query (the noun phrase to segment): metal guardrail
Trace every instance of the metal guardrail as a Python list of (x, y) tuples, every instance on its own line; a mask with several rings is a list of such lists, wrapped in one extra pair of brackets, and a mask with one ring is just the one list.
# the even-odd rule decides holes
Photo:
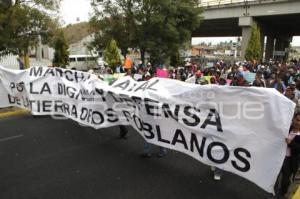
[(199, 2), (199, 6), (204, 7), (216, 7), (225, 5), (236, 4), (244, 4), (253, 3), (258, 2), (256, 3), (271, 2), (275, 2), (280, 0), (200, 0)]

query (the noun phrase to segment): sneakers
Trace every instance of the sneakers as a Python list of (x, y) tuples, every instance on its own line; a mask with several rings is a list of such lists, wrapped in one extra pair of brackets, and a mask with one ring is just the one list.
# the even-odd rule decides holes
[(211, 171), (213, 171), (214, 175), (214, 180), (218, 181), (221, 180), (222, 174), (223, 173), (221, 169), (217, 168), (218, 167), (211, 166)]
[(214, 174), (214, 180), (218, 181), (221, 180), (221, 175), (219, 174)]

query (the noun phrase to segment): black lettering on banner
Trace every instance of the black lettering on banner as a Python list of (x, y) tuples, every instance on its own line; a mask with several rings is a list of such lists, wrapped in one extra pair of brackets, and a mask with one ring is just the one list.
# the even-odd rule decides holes
[(24, 90), (24, 82), (17, 83), (11, 82), (10, 84), (10, 88), (13, 92), (14, 89), (17, 89), (18, 92), (23, 92)]
[(20, 98), (16, 97), (15, 96), (16, 103), (17, 105), (21, 105), (21, 101)]
[(100, 125), (101, 124), (104, 122), (104, 117), (100, 112), (96, 111), (94, 111), (90, 110), (91, 113), (92, 111), (92, 124)]
[(184, 108), (184, 114), (189, 117), (195, 120), (193, 121), (192, 122), (188, 120), (185, 118), (183, 118), (184, 125), (185, 123), (188, 126), (197, 126), (200, 122), (200, 118), (195, 114), (191, 113), (191, 111), (189, 110), (194, 109), (196, 111), (198, 110), (195, 107), (187, 106), (185, 107)]
[(159, 82), (159, 79), (156, 79), (155, 81), (150, 84), (147, 88), (149, 90), (157, 91), (157, 89), (154, 89), (153, 86)]
[(68, 87), (65, 87), (67, 96), (71, 98), (74, 98), (75, 97), (76, 89), (76, 88), (70, 86), (66, 86)]
[(9, 104), (15, 104), (16, 102), (16, 98), (12, 96), (9, 94), (8, 93), (8, 98)]
[(72, 105), (71, 114), (71, 116), (75, 117), (76, 119), (77, 117), (77, 109), (76, 105)]
[(51, 94), (52, 93), (50, 88), (47, 82), (46, 81), (43, 85), (43, 88), (42, 86), (40, 94), (44, 94), (44, 92), (48, 92), (48, 94)]
[(174, 136), (171, 144), (175, 146), (177, 144), (175, 143), (180, 143), (184, 145), (185, 149), (188, 150), (188, 148), (186, 140), (183, 133), (180, 129), (176, 129), (175, 134)]
[(16, 87), (18, 92), (23, 92), (24, 88), (24, 82), (19, 82), (21, 83), (17, 83)]
[(89, 100), (89, 95), (88, 91), (84, 89), (80, 89), (76, 96), (75, 95), (75, 99), (80, 99), (84, 101)]
[[(155, 136), (153, 130), (152, 125), (148, 123), (143, 122), (143, 126), (142, 124), (145, 138), (150, 139), (154, 139)], [(146, 132), (148, 133), (150, 134), (146, 134)]]
[(52, 68), (47, 68), (46, 73), (45, 71), (44, 76), (48, 76), (50, 73), (54, 78), (55, 74)]
[(119, 95), (123, 102), (125, 102), (127, 106), (131, 107), (135, 109), (136, 107), (134, 102), (128, 95), (124, 94), (119, 94)]
[(155, 89), (152, 87), (160, 81), (157, 79), (156, 80), (149, 85), (147, 85), (151, 82), (150, 81), (146, 81), (144, 82), (133, 91), (136, 92), (140, 90), (145, 91), (146, 89), (149, 90), (157, 91), (157, 89)]
[(43, 110), (41, 111), (46, 112), (51, 112), (51, 109), (52, 101), (46, 100), (44, 101), (42, 101), (42, 104)]
[[(221, 164), (227, 162), (230, 154), (229, 155), (229, 151), (226, 145), (220, 142), (213, 142), (209, 144), (207, 148), (207, 155), (208, 159), (215, 163)], [(212, 156), (212, 152), (214, 147), (221, 147), (224, 153), (223, 157), (221, 159), (217, 159)]]
[(41, 76), (42, 76), (43, 71), (43, 67), (33, 67), (31, 68), (30, 69), (30, 76), (36, 76), (34, 77)]
[(155, 116), (162, 116), (158, 113), (159, 111), (159, 103), (158, 101), (147, 98), (144, 99), (145, 103), (145, 108), (148, 115)]
[(83, 81), (84, 81), (85, 75), (84, 77), (84, 73), (80, 72), (79, 74), (76, 70), (74, 76), (75, 76), (75, 80), (76, 82)]
[(45, 82), (40, 90), (41, 91), (34, 91), (34, 85), (31, 81), (30, 83), (30, 94), (44, 94), (44, 92), (48, 92), (46, 93), (50, 94), (52, 93), (50, 88), (47, 82)]
[(156, 125), (157, 138), (159, 142), (161, 142), (165, 143), (170, 144), (170, 141), (168, 140), (166, 140), (162, 138), (161, 133), (160, 126)]
[(57, 84), (58, 86), (58, 90), (57, 88), (58, 94), (59, 95), (63, 95), (65, 93), (64, 90), (64, 84), (59, 83)]
[(162, 106), (162, 110), (166, 118), (169, 118), (169, 116), (174, 119), (174, 120), (178, 122), (178, 116), (180, 107), (179, 105), (175, 105), (174, 113), (171, 112), (170, 107), (169, 105), (164, 103)]
[(148, 81), (144, 81), (146, 82), (142, 82), (142, 84), (135, 89), (134, 92), (136, 92), (140, 90), (145, 91), (148, 85)]
[(23, 106), (25, 107), (29, 107), (30, 103), (29, 105), (29, 100), (26, 96), (25, 100), (22, 96), (23, 102)]
[(34, 83), (30, 82), (30, 94), (39, 94), (39, 92), (38, 91), (34, 91), (33, 88), (33, 84)]
[(113, 108), (108, 108), (110, 109), (105, 110), (105, 113), (108, 117), (107, 121), (111, 122), (112, 123), (117, 122), (119, 120), (118, 115), (115, 110), (111, 109)]
[(203, 158), (204, 148), (204, 147), (206, 143), (207, 138), (205, 137), (202, 138), (201, 144), (199, 147), (199, 143), (196, 135), (197, 134), (191, 133), (190, 144), (190, 151), (193, 152), (194, 152), (194, 146), (195, 146), (201, 158), (202, 156)]
[(75, 97), (75, 99), (79, 99), (80, 96), (82, 98), (80, 99), (84, 101), (85, 99), (86, 101), (86, 99), (82, 90), (80, 90)]
[(84, 107), (81, 109), (81, 111), (80, 120), (85, 121), (87, 117), (88, 113), (88, 109)]
[(134, 101), (138, 108), (138, 110), (140, 110), (143, 102), (141, 97), (133, 96), (131, 96), (131, 99)]
[(86, 121), (89, 123), (92, 117), (92, 110), (90, 109), (88, 109), (88, 113)]
[(11, 90), (15, 89), (16, 86), (14, 82), (11, 82), (10, 84), (10, 88)]
[(75, 81), (73, 80), (75, 79), (71, 78), (73, 74), (74, 73), (70, 70), (65, 70), (65, 76), (68, 81)]
[(70, 114), (69, 107), (70, 109), (69, 104), (65, 103), (63, 104), (64, 110), (65, 115), (67, 113), (69, 116)]
[(142, 131), (143, 129), (143, 125), (141, 120), (138, 116), (134, 115), (133, 114), (133, 119), (135, 124), (139, 131)]
[(104, 93), (103, 89), (100, 89), (96, 88), (95, 90), (97, 94), (99, 94), (101, 97), (103, 102), (107, 101), (106, 100), (105, 96), (104, 98), (105, 92)]
[[(63, 113), (64, 112), (63, 109), (63, 101), (59, 100), (57, 100), (56, 102), (55, 100), (54, 107), (54, 112), (59, 112)], [(58, 111), (59, 110), (61, 111)]]
[(41, 112), (41, 103), (38, 99), (36, 102), (37, 106), (37, 111), (40, 112)]
[(138, 84), (136, 83), (132, 84), (134, 85), (127, 91), (132, 91), (135, 86)]
[(243, 163), (244, 163), (244, 167), (239, 166), (236, 161), (231, 161), (234, 168), (242, 172), (246, 172), (250, 170), (250, 164), (248, 160), (240, 154), (243, 153), (246, 157), (251, 158), (251, 155), (249, 151), (243, 148), (236, 148), (234, 151), (234, 156)]
[[(201, 128), (205, 129), (207, 125), (209, 125), (216, 126), (218, 131), (221, 132), (223, 132), (221, 122), (220, 117), (218, 113), (215, 109), (210, 109), (210, 111), (206, 119), (202, 125), (201, 124)], [(213, 114), (215, 117), (216, 121), (211, 121)]]
[(63, 77), (63, 70), (60, 68), (55, 68), (56, 74), (56, 76)]
[(112, 86), (115, 88), (121, 88), (122, 90), (126, 90), (127, 88), (130, 84), (130, 80), (128, 78), (127, 80)]
[(130, 112), (123, 110), (123, 112), (122, 110), (123, 114), (128, 122), (131, 120), (132, 120), (132, 118)]
[(120, 98), (112, 92), (110, 91), (107, 92), (109, 95), (110, 96), (112, 97), (114, 101), (120, 103), (118, 102), (122, 102), (122, 99)]
[(91, 75), (89, 73), (83, 80), (84, 82), (88, 80), (89, 78), (90, 80)]
[(74, 98), (74, 96), (75, 98), (76, 88), (69, 86), (64, 85), (66, 84), (62, 84), (58, 83), (57, 86), (58, 84), (58, 94), (61, 95), (68, 96), (70, 98)]
[[(8, 94), (8, 98), (9, 104), (16, 104), (21, 106), (22, 105), (21, 100), (19, 97), (15, 97), (10, 95), (11, 94)], [(28, 98), (25, 99), (22, 97), (23, 106), (28, 107), (29, 105)], [(28, 104), (25, 104), (26, 103)]]

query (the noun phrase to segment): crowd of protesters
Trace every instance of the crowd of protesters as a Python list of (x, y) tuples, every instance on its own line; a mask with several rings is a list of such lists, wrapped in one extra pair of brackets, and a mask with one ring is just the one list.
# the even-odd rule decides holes
[[(298, 62), (294, 60), (288, 63), (282, 63), (270, 60), (268, 63), (252, 62), (239, 62), (233, 65), (229, 65), (222, 61), (216, 62), (213, 67), (202, 69), (195, 63), (188, 63), (181, 67), (166, 69), (168, 73), (168, 78), (175, 79), (182, 81), (185, 81), (193, 77), (194, 83), (203, 85), (208, 84), (212, 84), (232, 86), (240, 86), (247, 87), (252, 86), (259, 87), (274, 88), (297, 104), (295, 113), (300, 112), (300, 106), (298, 102), (300, 99), (300, 58)], [(156, 70), (164, 68), (160, 66), (154, 67), (149, 63), (144, 66), (143, 64), (135, 65), (129, 70), (122, 70), (125, 72), (136, 80), (146, 80), (156, 76)], [(250, 81), (244, 77), (248, 73), (255, 74), (255, 77)]]

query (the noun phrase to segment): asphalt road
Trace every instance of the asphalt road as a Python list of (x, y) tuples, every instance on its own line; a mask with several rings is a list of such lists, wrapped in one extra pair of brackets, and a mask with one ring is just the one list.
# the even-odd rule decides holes
[(131, 127), (128, 139), (124, 140), (118, 139), (119, 129), (116, 127), (98, 130), (80, 126), (76, 123), (69, 120), (54, 120), (47, 117), (37, 118), (30, 116), (0, 120), (0, 199), (87, 199), (136, 199), (165, 199), (169, 198), (176, 199), (261, 199), (266, 198), (270, 195), (250, 182), (240, 177), (230, 173), (225, 173), (221, 181), (214, 181), (209, 167), (179, 152), (169, 151), (167, 156), (163, 158), (153, 157), (145, 159), (140, 157), (143, 147), (143, 140)]

